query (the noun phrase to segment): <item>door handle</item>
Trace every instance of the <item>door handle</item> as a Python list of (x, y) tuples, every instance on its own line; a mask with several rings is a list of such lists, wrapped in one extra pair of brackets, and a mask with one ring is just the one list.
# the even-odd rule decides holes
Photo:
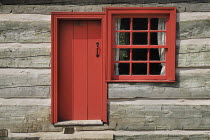
[(96, 42), (96, 57), (99, 57), (99, 42)]

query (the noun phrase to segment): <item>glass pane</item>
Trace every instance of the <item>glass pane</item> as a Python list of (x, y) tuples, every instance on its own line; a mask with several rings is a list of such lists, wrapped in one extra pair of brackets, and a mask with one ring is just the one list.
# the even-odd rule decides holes
[(129, 75), (130, 63), (115, 63), (115, 67), (114, 65), (115, 71), (115, 75)]
[(165, 75), (165, 63), (150, 63), (150, 74), (153, 75)]
[(150, 34), (150, 44), (153, 45), (165, 45), (166, 43), (165, 44), (166, 40), (166, 37), (165, 39), (166, 33), (164, 32), (154, 32)]
[(130, 30), (130, 18), (117, 18), (115, 21), (115, 29), (118, 30)]
[(153, 61), (165, 61), (165, 57), (166, 49), (164, 48), (157, 48), (153, 49), (150, 49), (150, 60)]
[(147, 49), (132, 49), (132, 60), (147, 60)]
[(126, 32), (116, 32), (115, 44), (118, 45), (130, 45), (130, 33)]
[(135, 75), (147, 75), (147, 63), (133, 63), (132, 66), (132, 74)]
[(115, 60), (118, 61), (126, 61), (130, 60), (130, 49), (121, 49), (117, 48), (116, 50), (115, 48)]
[(166, 18), (153, 18), (151, 19), (150, 30), (166, 30)]
[(148, 30), (148, 18), (134, 18), (133, 21), (133, 30)]
[(133, 35), (133, 45), (147, 45), (147, 42), (148, 38), (147, 40), (148, 36), (148, 33), (144, 33), (134, 32)]

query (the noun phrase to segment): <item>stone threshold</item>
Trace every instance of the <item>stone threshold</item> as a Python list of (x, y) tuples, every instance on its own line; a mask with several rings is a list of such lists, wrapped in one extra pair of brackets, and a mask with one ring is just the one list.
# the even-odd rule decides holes
[(70, 121), (66, 121), (54, 123), (54, 126), (58, 127), (61, 126), (59, 127), (68, 126), (96, 126), (103, 125), (103, 122), (100, 120), (74, 120)]

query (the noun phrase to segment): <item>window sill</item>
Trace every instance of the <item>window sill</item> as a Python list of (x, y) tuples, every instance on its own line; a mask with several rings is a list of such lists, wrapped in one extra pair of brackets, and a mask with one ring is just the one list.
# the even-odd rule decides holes
[(177, 82), (174, 80), (108, 80), (105, 82), (110, 83), (119, 83), (126, 82), (124, 83), (129, 82), (137, 83), (140, 82), (146, 82), (144, 83), (151, 82)]
[(100, 120), (74, 120), (70, 121), (66, 121), (54, 123), (54, 126), (58, 127), (69, 126), (96, 126), (103, 125), (103, 122)]

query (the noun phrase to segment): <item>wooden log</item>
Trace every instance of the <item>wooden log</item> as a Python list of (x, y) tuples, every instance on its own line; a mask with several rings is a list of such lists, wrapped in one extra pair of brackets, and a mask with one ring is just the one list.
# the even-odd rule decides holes
[(204, 39), (193, 39), (177, 41), (177, 67), (209, 67), (210, 65), (210, 39), (208, 38)]
[(209, 116), (210, 112), (210, 100), (137, 100), (133, 101), (110, 101), (110, 123), (115, 122), (116, 124), (115, 130), (139, 131), (146, 130), (209, 130), (210, 126), (210, 120)]
[(0, 88), (9, 88), (25, 86), (25, 87), (32, 86), (49, 86), (50, 84), (50, 69), (0, 69), (1, 76), (0, 79)]
[(0, 99), (0, 124), (0, 129), (10, 129), (10, 132), (23, 133), (37, 132), (46, 131), (62, 131), (62, 128), (55, 128), (50, 122), (50, 99)]
[(109, 84), (108, 93), (110, 99), (115, 98), (167, 98), (165, 99), (172, 98), (193, 98), (195, 99), (210, 98), (210, 85), (209, 81), (210, 77), (210, 70), (208, 69), (179, 69), (178, 68), (177, 73), (176, 83), (111, 83)]
[(0, 45), (0, 67), (5, 68), (9, 67), (12, 68), (16, 67), (21, 68), (50, 68), (50, 43), (43, 43), (33, 44), (29, 43), (25, 44), (15, 43), (3, 43), (1, 44)]

